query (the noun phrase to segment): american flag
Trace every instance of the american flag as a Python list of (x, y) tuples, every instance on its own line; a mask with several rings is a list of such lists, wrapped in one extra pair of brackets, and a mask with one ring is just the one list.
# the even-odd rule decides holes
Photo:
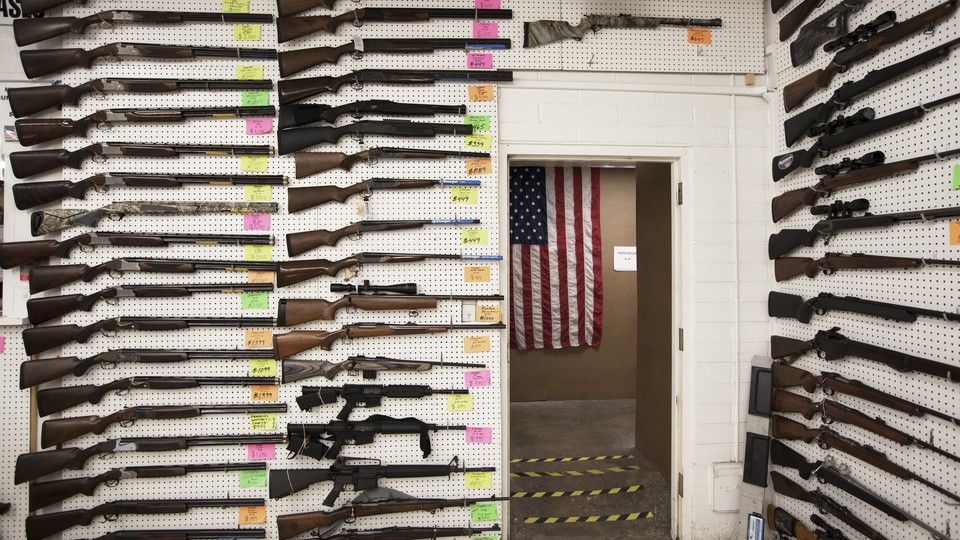
[(602, 252), (599, 209), (599, 168), (558, 167), (510, 167), (511, 300), (511, 346), (519, 349), (542, 348), (565, 348), (583, 346), (599, 346), (602, 326)]

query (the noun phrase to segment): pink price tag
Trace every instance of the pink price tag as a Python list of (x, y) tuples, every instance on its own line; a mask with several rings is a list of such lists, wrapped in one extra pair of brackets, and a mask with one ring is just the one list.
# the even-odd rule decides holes
[(251, 445), (248, 445), (248, 461), (258, 461), (273, 460), (275, 457), (275, 445), (271, 444), (255, 444)]
[(500, 9), (501, 4), (500, 0), (475, 0), (475, 9)]
[(465, 437), (466, 443), (475, 444), (488, 444), (492, 443), (492, 428), (488, 427), (474, 427), (468, 426), (466, 429), (466, 433)]
[(270, 133), (273, 131), (273, 118), (250, 118), (246, 120), (246, 135), (260, 135)]
[(473, 21), (473, 38), (498, 38), (499, 34), (499, 27), (497, 22), (489, 22)]
[(5, 346), (5, 338), (4, 336), (0, 336), (0, 353), (4, 352)]
[(467, 68), (472, 69), (493, 69), (493, 55), (486, 53), (476, 53), (472, 52), (467, 54)]
[(469, 371), (465, 372), (465, 384), (467, 388), (490, 386), (491, 382), (490, 370), (480, 370), (478, 371)]
[(270, 231), (270, 214), (244, 214), (244, 230), (249, 231)]

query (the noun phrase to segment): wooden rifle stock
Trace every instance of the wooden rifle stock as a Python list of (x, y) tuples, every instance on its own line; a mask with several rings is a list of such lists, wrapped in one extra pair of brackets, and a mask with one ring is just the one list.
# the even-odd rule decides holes
[(437, 307), (437, 298), (412, 295), (401, 296), (387, 295), (346, 295), (334, 301), (329, 301), (321, 299), (281, 299), (279, 305), (278, 326), (292, 326), (318, 320), (334, 320), (337, 310), (351, 307), (364, 310), (404, 310), (433, 309)]
[(307, 11), (316, 7), (322, 7), (325, 9), (333, 9), (336, 0), (277, 0), (278, 14), (282, 17), (284, 17)]
[(810, 372), (796, 367), (777, 362), (772, 365), (772, 375), (775, 388), (781, 388), (802, 387), (807, 393), (814, 393), (819, 385), (820, 380)]
[(316, 347), (326, 350), (331, 350), (334, 342), (345, 337), (355, 338), (434, 333), (443, 333), (447, 331), (447, 326), (374, 324), (372, 325), (359, 324), (355, 325), (347, 325), (340, 329), (332, 331), (310, 331), (300, 330), (274, 335), (273, 340), (275, 356), (279, 360)]
[(129, 423), (141, 418), (170, 419), (176, 419), (196, 417), (202, 414), (200, 408), (195, 406), (164, 406), (153, 410), (133, 407), (121, 410), (106, 416), (96, 416), (72, 417), (48, 420), (43, 423), (41, 429), (41, 448), (47, 448), (90, 433), (101, 434), (110, 426), (115, 423)]
[(354, 154), (347, 154), (340, 152), (298, 152), (294, 153), (295, 163), (295, 176), (299, 179), (333, 169), (339, 168), (350, 171), (355, 164), (370, 159), (371, 150), (367, 150)]
[(772, 401), (772, 410), (778, 412), (792, 412), (799, 413), (805, 418), (809, 420), (820, 411), (818, 404), (813, 402), (806, 397), (780, 389), (774, 389)]
[(781, 508), (779, 508), (772, 504), (768, 504), (766, 515), (769, 526), (780, 533), (796, 538), (796, 540), (821, 540), (820, 536), (813, 531), (809, 530), (805, 525)]
[[(800, 27), (818, 5), (822, 4), (823, 0), (803, 0), (803, 2), (796, 7), (781, 19), (779, 23), (779, 40), (782, 42), (790, 38)], [(775, 14), (779, 8), (772, 10)], [(781, 6), (786, 3), (788, 2), (781, 2)]]

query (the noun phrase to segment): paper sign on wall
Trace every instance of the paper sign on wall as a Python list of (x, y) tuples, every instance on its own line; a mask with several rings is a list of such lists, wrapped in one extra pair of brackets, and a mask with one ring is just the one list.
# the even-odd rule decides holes
[(614, 246), (614, 271), (637, 271), (637, 250), (636, 246)]

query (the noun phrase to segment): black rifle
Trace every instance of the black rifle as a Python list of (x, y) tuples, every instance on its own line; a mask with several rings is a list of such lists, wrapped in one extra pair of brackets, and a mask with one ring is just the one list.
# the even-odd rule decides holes
[(29, 487), (29, 510), (32, 512), (60, 502), (76, 495), (93, 496), (100, 485), (105, 484), (110, 487), (117, 485), (121, 480), (135, 478), (165, 478), (185, 476), (190, 473), (205, 472), (217, 472), (259, 470), (266, 471), (266, 462), (250, 462), (244, 463), (200, 464), (148, 466), (137, 466), (112, 469), (94, 477), (76, 477), (59, 480), (32, 483)]
[(108, 457), (117, 452), (143, 451), (152, 452), (178, 450), (198, 446), (205, 446), (267, 444), (281, 444), (286, 441), (282, 433), (266, 434), (224, 435), (168, 437), (141, 437), (110, 439), (86, 448), (64, 448), (56, 450), (20, 454), (17, 458), (15, 469), (15, 483), (19, 484), (67, 469), (76, 470), (82, 469), (87, 461), (94, 456)]
[(242, 106), (233, 107), (179, 108), (153, 109), (123, 108), (101, 110), (78, 120), (66, 118), (32, 118), (15, 120), (15, 128), (19, 143), (23, 146), (30, 146), (70, 136), (86, 137), (89, 128), (95, 126), (99, 129), (109, 129), (113, 124), (121, 122), (168, 123), (184, 122), (188, 119), (207, 118), (221, 119), (228, 118), (256, 118), (276, 116), (276, 109), (272, 106)]
[(320, 16), (278, 17), (277, 21), (278, 41), (281, 43), (317, 32), (334, 33), (341, 24), (350, 23), (358, 28), (367, 22), (393, 23), (398, 22), (422, 22), (437, 18), (452, 19), (473, 19), (477, 20), (512, 19), (512, 10), (489, 9), (400, 8), (362, 8), (332, 16)]
[(957, 7), (957, 0), (949, 0), (914, 17), (896, 24), (871, 36), (864, 41), (857, 43), (838, 52), (827, 66), (811, 73), (785, 86), (783, 92), (785, 110), (789, 112), (803, 102), (808, 96), (819, 88), (828, 87), (835, 74), (845, 71), (858, 62), (873, 56), (883, 48), (917, 33), (926, 31), (938, 21), (953, 14)]
[(108, 78), (90, 80), (75, 87), (62, 84), (58, 84), (30, 87), (7, 88), (8, 101), (13, 115), (18, 118), (61, 105), (78, 105), (81, 97), (87, 94), (105, 94), (109, 92), (148, 93), (168, 93), (192, 90), (220, 91), (227, 90), (273, 90), (273, 80), (211, 80), (177, 79)]
[(119, 246), (166, 247), (175, 244), (216, 245), (273, 245), (275, 238), (271, 235), (253, 235), (249, 234), (231, 235), (201, 234), (164, 234), (113, 232), (90, 232), (60, 241), (50, 239), (18, 242), (0, 243), (0, 268), (11, 268), (51, 257), (68, 258), (75, 247), (92, 251), (97, 246)]
[(420, 228), (426, 225), (467, 225), (480, 223), (479, 219), (458, 219), (432, 220), (428, 219), (414, 220), (362, 220), (336, 230), (328, 230), (322, 229), (292, 233), (286, 235), (288, 254), (292, 257), (323, 246), (335, 246), (342, 238), (361, 238), (366, 233)]
[[(332, 459), (338, 457), (343, 446), (347, 444), (356, 445), (372, 444), (376, 434), (419, 434), (420, 440), (419, 445), (425, 459), (433, 451), (428, 432), (442, 430), (466, 430), (466, 425), (443, 425), (427, 423), (413, 417), (398, 419), (383, 415), (372, 415), (361, 421), (349, 421), (335, 420), (325, 424), (287, 424), (288, 448), (292, 456), (303, 455), (317, 459)], [(331, 443), (329, 447), (323, 441)]]
[(805, 301), (802, 296), (771, 291), (768, 296), (768, 313), (770, 317), (792, 318), (804, 323), (809, 323), (814, 313), (823, 314), (830, 310), (847, 311), (902, 322), (913, 322), (921, 315), (951, 321), (960, 321), (960, 314), (868, 300), (850, 296), (836, 296), (830, 293), (822, 293)]
[(90, 50), (78, 49), (40, 49), (20, 51), (20, 58), (26, 76), (31, 79), (55, 73), (75, 67), (92, 68), (95, 61), (99, 58), (107, 57), (120, 58), (159, 58), (163, 59), (208, 58), (267, 59), (277, 59), (276, 49), (216, 47), (204, 47), (177, 45), (118, 42), (105, 45)]
[[(345, 202), (351, 195), (360, 194), (367, 201), (372, 195), (373, 191), (391, 189), (415, 189), (436, 186), (480, 186), (482, 181), (469, 179), (410, 179), (372, 178), (342, 188), (334, 185), (311, 186), (292, 188), (288, 188), (288, 212), (294, 213), (331, 202)], [(24, 184), (16, 184), (15, 187)]]
[(268, 145), (193, 145), (113, 142), (102, 142), (93, 144), (74, 151), (63, 149), (11, 152), (8, 157), (10, 167), (15, 176), (21, 179), (51, 170), (66, 167), (81, 169), (84, 161), (89, 158), (102, 162), (113, 156), (142, 157), (178, 157), (182, 155), (208, 155), (213, 156), (232, 155), (254, 155), (267, 156), (274, 155), (274, 148)]
[(869, 209), (870, 204), (868, 200), (863, 198), (850, 201), (834, 200), (830, 205), (815, 205), (810, 209), (811, 215), (826, 215), (828, 219), (847, 217), (853, 217), (853, 213), (864, 212)]
[(879, 118), (858, 123), (847, 127), (836, 133), (821, 136), (809, 149), (796, 151), (774, 157), (772, 161), (772, 169), (773, 181), (778, 181), (799, 168), (810, 168), (818, 157), (825, 157), (831, 154), (833, 150), (856, 141), (873, 135), (884, 130), (898, 127), (921, 118), (932, 108), (960, 99), (960, 94), (956, 94), (926, 103)]
[(849, 476), (849, 468), (845, 466), (837, 468), (834, 460), (830, 457), (823, 461), (808, 462), (805, 457), (778, 440), (771, 440), (770, 455), (773, 464), (796, 469), (803, 479), (809, 479), (811, 474), (815, 475), (820, 482), (835, 486), (883, 512), (895, 520), (902, 522), (911, 521), (929, 532), (937, 540), (949, 540), (949, 538), (871, 491)]
[(768, 256), (772, 260), (787, 254), (802, 246), (812, 247), (818, 238), (823, 238), (826, 246), (834, 235), (849, 230), (890, 226), (899, 223), (915, 221), (926, 221), (934, 219), (947, 218), (960, 216), (960, 207), (946, 208), (876, 215), (868, 214), (863, 216), (846, 218), (824, 219), (815, 224), (811, 230), (797, 229), (783, 229), (769, 237), (768, 244)]
[(48, 448), (87, 434), (101, 434), (114, 423), (119, 423), (123, 426), (129, 426), (142, 419), (176, 419), (193, 418), (206, 414), (241, 414), (280, 413), (288, 411), (286, 403), (262, 403), (256, 404), (179, 405), (149, 406), (139, 406), (127, 408), (105, 416), (68, 417), (44, 421), (41, 427), (41, 448)]
[(307, 411), (314, 407), (334, 403), (341, 397), (347, 402), (337, 415), (337, 419), (346, 420), (355, 407), (372, 408), (380, 406), (384, 397), (397, 398), (420, 398), (436, 394), (470, 394), (468, 389), (434, 389), (426, 385), (385, 385), (363, 384), (346, 384), (341, 387), (329, 387), (303, 386), (301, 390), (303, 394), (295, 399), (301, 410)]
[(775, 471), (770, 473), (775, 493), (806, 502), (815, 505), (819, 510), (835, 517), (871, 540), (888, 540), (884, 536), (857, 517), (848, 509), (819, 490), (809, 491), (780, 473)]
[(237, 186), (254, 185), (287, 185), (288, 179), (285, 175), (263, 174), (245, 174), (241, 175), (225, 174), (183, 174), (179, 173), (163, 174), (115, 172), (100, 173), (76, 182), (64, 181), (31, 182), (17, 183), (12, 187), (16, 208), (23, 210), (67, 198), (84, 199), (90, 188), (99, 193), (105, 193), (118, 186), (135, 187), (179, 188), (189, 185), (233, 185)]
[(114, 336), (118, 330), (158, 331), (200, 327), (235, 327), (239, 328), (256, 327), (275, 327), (275, 319), (268, 317), (242, 317), (238, 318), (224, 317), (203, 317), (185, 318), (163, 317), (117, 317), (99, 321), (83, 327), (76, 325), (64, 325), (28, 328), (22, 331), (25, 352), (30, 356), (73, 342), (86, 343), (94, 334), (101, 333), (106, 336)]
[(483, 368), (486, 364), (437, 361), (420, 361), (397, 359), (382, 357), (350, 356), (345, 361), (339, 362), (320, 361), (316, 362), (301, 362), (309, 365), (310, 369), (306, 369), (301, 372), (288, 372), (286, 368), (286, 362), (293, 362), (289, 360), (284, 360), (283, 383), (292, 382), (320, 375), (332, 381), (338, 373), (345, 372), (351, 375), (362, 375), (364, 379), (370, 380), (375, 379), (378, 372), (383, 371), (427, 371), (435, 367), (460, 367)]
[(125, 530), (115, 531), (98, 537), (92, 540), (140, 540), (154, 538), (177, 540), (242, 540), (266, 538), (266, 531), (262, 528), (239, 528), (235, 529), (181, 529), (159, 530)]
[[(817, 17), (802, 27), (798, 36), (790, 45), (792, 66), (797, 67), (809, 61), (819, 46), (832, 38), (838, 38), (833, 41), (843, 40), (845, 46), (851, 46), (847, 43), (849, 16), (863, 9), (871, 0), (844, 0)], [(863, 32), (864, 25), (855, 29), (854, 34)]]
[(506, 82), (514, 80), (512, 71), (456, 70), (399, 70), (363, 69), (339, 76), (326, 76), (290, 79), (278, 82), (279, 101), (282, 106), (322, 93), (337, 93), (342, 86), (349, 85), (355, 90), (361, 90), (366, 83), (413, 85), (435, 84), (437, 82)]
[(852, 31), (846, 33), (827, 43), (823, 46), (823, 50), (828, 53), (840, 48), (848, 48), (867, 39), (881, 30), (895, 23), (897, 16), (894, 11), (887, 11), (878, 16), (873, 20), (858, 26)]
[(812, 523), (818, 527), (814, 532), (819, 540), (848, 540), (848, 537), (840, 529), (833, 527), (828, 523), (818, 514), (811, 514), (810, 519)]
[(349, 487), (356, 492), (377, 488), (379, 478), (415, 478), (447, 476), (453, 473), (468, 472), (492, 472), (497, 469), (490, 467), (462, 467), (458, 457), (454, 457), (448, 464), (421, 464), (383, 465), (379, 459), (345, 458), (338, 458), (328, 469), (270, 469), (269, 474), (269, 496), (273, 499), (279, 499), (304, 490), (316, 483), (327, 481), (333, 481), (333, 488), (323, 502), (323, 506), (332, 506), (342, 491)]
[(345, 154), (341, 152), (298, 152), (294, 154), (296, 178), (301, 178), (333, 169), (351, 170), (356, 163), (363, 163), (372, 166), (382, 159), (396, 159), (407, 160), (416, 159), (433, 160), (454, 157), (466, 159), (475, 158), (489, 158), (491, 153), (483, 152), (476, 152), (441, 150), (377, 147), (353, 154)]
[(228, 385), (233, 386), (276, 385), (279, 380), (275, 377), (181, 377), (159, 376), (137, 376), (120, 379), (103, 385), (85, 385), (38, 389), (36, 396), (38, 414), (42, 417), (62, 411), (83, 403), (98, 404), (106, 394), (113, 392), (117, 395), (125, 395), (135, 389), (156, 389), (160, 390), (187, 389), (213, 385), (218, 386)]
[(278, 129), (284, 129), (319, 122), (334, 124), (340, 116), (349, 115), (355, 119), (360, 119), (366, 114), (412, 116), (433, 116), (439, 114), (462, 115), (466, 114), (466, 105), (445, 105), (402, 103), (385, 100), (367, 100), (347, 104), (335, 107), (327, 104), (291, 104), (280, 107), (278, 122)]
[(90, 509), (79, 509), (28, 516), (26, 520), (26, 540), (39, 540), (78, 525), (90, 525), (96, 517), (102, 517), (132, 514), (159, 514), (184, 513), (194, 508), (265, 506), (264, 498), (230, 498), (228, 499), (177, 499), (155, 500), (125, 500), (109, 502)]
[(239, 24), (273, 24), (273, 15), (267, 14), (196, 12), (175, 12), (112, 10), (98, 13), (84, 17), (52, 17), (15, 19), (13, 26), (14, 34), (17, 45), (24, 46), (67, 34), (83, 35), (89, 27), (94, 26), (105, 28), (113, 28), (116, 23), (171, 24), (180, 24), (190, 22), (217, 22)]
[(469, 135), (473, 133), (473, 126), (466, 124), (457, 124), (414, 122), (403, 120), (384, 120), (378, 121), (363, 120), (342, 126), (306, 127), (286, 129), (278, 131), (278, 154), (285, 155), (309, 147), (321, 144), (337, 144), (342, 137), (350, 135), (362, 145), (365, 135), (384, 135), (392, 137), (418, 137), (423, 138), (434, 137), (441, 134), (462, 135)]
[(834, 119), (830, 121), (810, 127), (806, 134), (811, 137), (818, 137), (824, 135), (832, 135), (844, 131), (848, 128), (855, 125), (874, 120), (875, 118), (875, 111), (871, 108), (864, 108), (851, 115), (839, 115)]
[(449, 537), (471, 536), (488, 532), (497, 532), (501, 530), (498, 524), (490, 527), (469, 527), (465, 528), (451, 527), (405, 527), (395, 526), (386, 528), (362, 530), (343, 529), (338, 532), (323, 536), (327, 540), (407, 540), (430, 539)]
[(918, 268), (933, 265), (960, 266), (960, 261), (906, 257), (868, 255), (859, 253), (848, 255), (837, 253), (826, 253), (824, 257), (817, 259), (802, 257), (781, 257), (774, 260), (775, 277), (778, 282), (802, 275), (812, 278), (822, 271), (824, 275), (831, 275), (841, 269), (886, 269), (895, 268), (899, 269)]
[[(510, 39), (441, 38), (402, 39), (398, 38), (378, 39), (358, 39), (337, 47), (314, 47), (282, 52), (278, 55), (281, 77), (287, 77), (310, 68), (326, 64), (337, 64), (342, 56), (349, 54), (355, 60), (362, 59), (366, 53), (413, 54), (433, 53), (437, 50), (457, 49), (462, 50), (503, 50), (512, 48)], [(307, 17), (291, 17), (299, 21)], [(277, 28), (281, 33), (283, 28)]]
[(838, 360), (848, 356), (855, 356), (884, 364), (902, 373), (917, 372), (948, 379), (952, 382), (960, 382), (960, 374), (955, 366), (927, 359), (869, 344), (851, 340), (838, 333), (839, 328), (818, 331), (813, 340), (805, 341), (779, 336), (771, 336), (771, 356), (775, 359), (794, 358), (808, 351), (815, 350), (820, 358), (830, 361)]

